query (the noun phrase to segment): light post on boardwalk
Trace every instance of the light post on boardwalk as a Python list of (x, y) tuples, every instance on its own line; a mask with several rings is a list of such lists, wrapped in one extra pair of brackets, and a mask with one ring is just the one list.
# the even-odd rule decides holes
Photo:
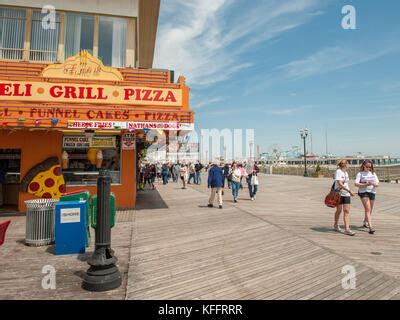
[(83, 288), (89, 291), (106, 291), (118, 288), (122, 282), (122, 278), (117, 266), (116, 265), (117, 260), (111, 247), (111, 217), (110, 204), (111, 182), (111, 176), (109, 171), (100, 171), (97, 184), (97, 220), (95, 234), (95, 251), (87, 263), (91, 266), (87, 271), (82, 284)]
[(306, 146), (306, 140), (309, 132), (307, 128), (305, 129), (300, 129), (300, 135), (303, 140), (304, 148), (304, 164), (305, 166), (304, 177), (308, 177), (307, 164)]

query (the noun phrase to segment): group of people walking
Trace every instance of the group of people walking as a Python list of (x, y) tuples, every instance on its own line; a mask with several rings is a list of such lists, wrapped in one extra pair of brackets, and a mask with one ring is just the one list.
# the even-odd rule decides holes
[[(347, 160), (341, 160), (338, 164), (338, 169), (336, 170), (334, 178), (335, 182), (334, 188), (339, 192), (340, 196), (339, 204), (337, 206), (334, 218), (334, 230), (353, 237), (356, 233), (350, 229), (350, 218), (351, 198), (356, 195), (351, 190), (349, 185), (350, 181), (348, 171), (347, 173), (348, 165)], [(358, 187), (358, 195), (364, 207), (364, 219), (362, 227), (368, 229), (370, 234), (374, 234), (375, 232), (372, 221), (372, 214), (376, 197), (376, 191), (379, 186), (379, 180), (374, 170), (374, 166), (372, 160), (365, 160), (362, 164), (360, 170), (355, 179), (355, 186)], [(339, 223), (340, 216), (343, 211), (344, 225), (344, 231), (340, 228)]]
[[(222, 164), (215, 162), (210, 164), (205, 167), (208, 173), (207, 186), (211, 191), (208, 202), (208, 207), (214, 207), (215, 198), (217, 195), (218, 201), (218, 207), (222, 209), (223, 202), (224, 189), (226, 185), (231, 191), (234, 204), (238, 202), (239, 194), (243, 187), (244, 178), (247, 184), (250, 200), (255, 201), (259, 184), (258, 177), (259, 169), (256, 164), (251, 162), (242, 164), (237, 162)], [(154, 190), (156, 178), (162, 179), (164, 185), (168, 184), (171, 177), (175, 184), (180, 180), (182, 183), (182, 189), (186, 189), (188, 184), (201, 184), (201, 174), (204, 167), (200, 162), (192, 163), (176, 163), (172, 164), (168, 163), (160, 164), (145, 164), (140, 167), (140, 175), (139, 189), (143, 189), (148, 184)], [(340, 160), (334, 176), (334, 189), (339, 195), (339, 200), (334, 217), (334, 230), (343, 233), (347, 235), (354, 236), (355, 232), (350, 229), (350, 221), (351, 199), (355, 195), (350, 188), (350, 180), (348, 172), (348, 162), (345, 160)], [(375, 230), (373, 226), (372, 217), (376, 196), (376, 192), (379, 185), (379, 180), (374, 170), (374, 166), (372, 160), (365, 160), (362, 164), (360, 170), (356, 176), (355, 181), (355, 185), (358, 189), (358, 194), (364, 209), (364, 218), (362, 227), (368, 229), (369, 234), (374, 234)], [(344, 230), (339, 226), (339, 219), (343, 212)]]
[(204, 167), (199, 161), (195, 163), (168, 163), (170, 162), (162, 163), (141, 163), (138, 176), (139, 177), (138, 186), (138, 190), (144, 190), (147, 184), (152, 189), (156, 189), (154, 184), (156, 179), (162, 180), (163, 185), (168, 184), (171, 179), (175, 183), (181, 180), (183, 185), (182, 189), (186, 189), (186, 185), (191, 183), (192, 180), (194, 184), (201, 184), (201, 172)]
[(214, 207), (215, 195), (218, 195), (218, 205), (220, 209), (222, 209), (223, 203), (223, 190), (225, 186), (225, 180), (228, 184), (228, 188), (232, 190), (232, 195), (234, 203), (238, 202), (239, 190), (243, 188), (242, 181), (245, 177), (247, 184), (251, 201), (255, 200), (258, 187), (258, 178), (259, 168), (254, 164), (250, 163), (244, 166), (244, 165), (233, 162), (231, 165), (227, 164), (221, 166), (216, 162), (208, 169), (208, 188), (212, 190), (209, 199), (208, 207)]

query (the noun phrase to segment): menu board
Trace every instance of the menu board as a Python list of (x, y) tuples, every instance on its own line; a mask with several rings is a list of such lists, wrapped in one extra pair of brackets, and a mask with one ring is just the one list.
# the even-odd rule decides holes
[(92, 137), (80, 136), (63, 136), (63, 149), (77, 149), (100, 148), (116, 148), (116, 140), (115, 136), (96, 136)]

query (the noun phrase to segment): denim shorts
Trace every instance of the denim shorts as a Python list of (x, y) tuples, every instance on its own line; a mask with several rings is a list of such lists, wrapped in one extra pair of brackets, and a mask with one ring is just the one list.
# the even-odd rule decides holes
[(351, 197), (343, 196), (340, 197), (339, 205), (347, 204), (351, 204)]
[(362, 198), (368, 198), (372, 201), (374, 201), (376, 197), (375, 193), (367, 192), (363, 192), (365, 193), (358, 193), (359, 197)]

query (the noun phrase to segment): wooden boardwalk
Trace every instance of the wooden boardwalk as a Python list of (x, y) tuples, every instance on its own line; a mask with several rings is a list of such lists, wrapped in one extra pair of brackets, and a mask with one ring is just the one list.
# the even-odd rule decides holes
[[(168, 209), (137, 211), (135, 219), (127, 293), (128, 299), (381, 299), (400, 299), (400, 237), (399, 186), (386, 184), (381, 187), (374, 216), (377, 232), (374, 236), (356, 228), (362, 224), (363, 216), (359, 200), (355, 197), (352, 219), (357, 236), (349, 237), (332, 231), (333, 210), (323, 206), (322, 200), (331, 183), (330, 179), (316, 179), (286, 176), (262, 176), (260, 190), (255, 202), (249, 200), (247, 189), (243, 190), (237, 204), (233, 203), (228, 189), (225, 195), (224, 210), (207, 208), (207, 189), (203, 186), (193, 186), (187, 190), (182, 190), (175, 184), (158, 187), (160, 194), (168, 205)], [(355, 290), (342, 289), (342, 267), (346, 265), (355, 266), (357, 280)]]
[[(157, 190), (140, 193), (137, 211), (118, 212), (116, 225), (113, 231), (113, 244), (124, 280), (121, 288), (105, 293), (88, 293), (80, 288), (81, 278), (87, 267), (86, 260), (88, 255), (56, 257), (51, 252), (52, 248), (31, 248), (23, 245), (25, 217), (14, 217), (7, 242), (0, 250), (0, 299), (170, 299), (400, 299), (400, 238), (399, 185), (383, 184), (379, 191), (376, 210), (373, 215), (377, 232), (372, 236), (360, 228), (363, 217), (360, 200), (355, 197), (351, 215), (353, 228), (357, 233), (355, 237), (349, 237), (332, 231), (333, 210), (323, 206), (322, 200), (331, 183), (330, 179), (317, 179), (287, 176), (263, 176), (256, 201), (250, 201), (246, 187), (241, 193), (237, 205), (232, 202), (229, 190), (225, 190), (224, 209), (207, 208), (208, 191), (205, 186), (191, 186), (186, 190), (180, 190), (181, 184), (158, 185)], [(41, 268), (48, 263), (57, 268), (57, 290), (43, 290), (40, 285), (42, 277)], [(347, 265), (354, 266), (356, 273), (356, 289), (342, 289), (342, 268)]]

